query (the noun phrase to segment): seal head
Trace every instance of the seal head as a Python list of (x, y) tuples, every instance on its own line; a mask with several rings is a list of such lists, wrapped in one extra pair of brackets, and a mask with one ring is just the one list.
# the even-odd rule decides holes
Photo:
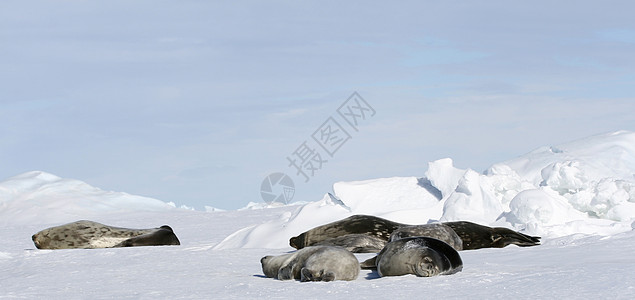
[(424, 237), (410, 237), (388, 243), (384, 249), (380, 252), (376, 258), (376, 266), (378, 273), (381, 277), (388, 276), (399, 276), (409, 274), (413, 274), (420, 277), (428, 277), (440, 275), (448, 275), (456, 273), (462, 270), (462, 261), (458, 253), (454, 248), (442, 241), (436, 239)]

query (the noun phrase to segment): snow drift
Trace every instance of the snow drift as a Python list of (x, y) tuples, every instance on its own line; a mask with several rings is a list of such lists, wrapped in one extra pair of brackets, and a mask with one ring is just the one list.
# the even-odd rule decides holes
[[(371, 214), (401, 223), (420, 224), (436, 221), (466, 220), (492, 226), (505, 226), (534, 235), (552, 238), (578, 233), (586, 234), (609, 235), (632, 230), (635, 218), (635, 132), (621, 131), (587, 138), (556, 146), (542, 147), (520, 157), (493, 165), (481, 173), (454, 167), (450, 158), (430, 162), (423, 177), (400, 177), (335, 183), (333, 187), (334, 195), (328, 194), (321, 200), (286, 209), (267, 222), (255, 223), (233, 233), (215, 247), (216, 249), (235, 248), (287, 248), (289, 238), (316, 226), (357, 214)], [(0, 224), (56, 224), (138, 211), (155, 212), (178, 210), (173, 204), (149, 198), (102, 190), (77, 180), (61, 178), (44, 172), (34, 171), (15, 176), (0, 183)], [(251, 203), (246, 210), (258, 209), (261, 205)]]
[[(324, 295), (330, 298), (407, 298), (424, 293), (431, 298), (603, 298), (632, 299), (635, 240), (633, 202), (635, 133), (615, 132), (554, 147), (541, 148), (518, 158), (493, 165), (483, 173), (455, 168), (450, 158), (431, 162), (422, 178), (406, 177), (335, 183), (333, 195), (327, 194), (322, 200), (299, 205), (274, 207), (252, 203), (244, 210), (219, 212), (212, 208), (205, 212), (180, 209), (158, 200), (121, 193), (104, 191), (77, 180), (65, 179), (42, 172), (29, 172), (0, 182), (0, 225), (0, 267), (0, 297), (68, 299), (77, 298), (259, 298), (286, 295), (308, 298)], [(465, 219), (492, 225), (511, 227), (544, 236), (542, 246), (523, 249), (484, 249), (460, 252), (465, 268), (459, 274), (422, 279), (412, 275), (377, 279), (377, 274), (364, 269), (356, 281), (309, 284), (279, 281), (263, 278), (259, 260), (262, 256), (282, 254), (289, 249), (288, 238), (313, 227), (357, 213), (373, 214), (403, 223), (424, 223), (433, 220)], [(109, 224), (133, 228), (171, 224), (183, 244), (179, 247), (140, 247), (115, 249), (35, 251), (30, 235), (46, 227), (78, 220), (93, 219)], [(357, 257), (363, 261), (369, 257), (362, 254)]]
[(162, 211), (175, 209), (174, 204), (163, 202), (155, 199), (119, 192), (105, 191), (78, 180), (61, 178), (51, 174), (39, 171), (32, 171), (12, 177), (0, 183), (0, 224), (6, 225), (27, 224), (47, 224), (72, 222), (81, 219), (88, 219), (110, 213), (118, 213), (134, 211)]
[(482, 173), (469, 169), (465, 170), (454, 167), (450, 158), (430, 162), (423, 178), (410, 177), (377, 179), (364, 181), (335, 183), (333, 187), (335, 195), (326, 195), (322, 200), (304, 205), (276, 220), (242, 229), (231, 235), (218, 245), (217, 249), (247, 247), (288, 248), (288, 239), (315, 226), (347, 217), (354, 214), (370, 214), (403, 223), (420, 224), (436, 221), (466, 220), (492, 226), (506, 226), (535, 235), (551, 238), (578, 233), (587, 234), (610, 235), (631, 230), (635, 224), (635, 132), (619, 131), (591, 137), (556, 146), (540, 148), (515, 159), (495, 164)]

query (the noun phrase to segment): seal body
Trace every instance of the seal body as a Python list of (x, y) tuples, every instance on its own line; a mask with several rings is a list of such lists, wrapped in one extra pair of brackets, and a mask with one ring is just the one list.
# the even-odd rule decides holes
[(155, 230), (148, 233), (127, 239), (112, 247), (125, 247), (148, 246), (173, 245), (180, 245), (180, 242), (177, 237), (174, 233), (171, 227), (164, 225)]
[(468, 250), (484, 248), (502, 248), (512, 244), (522, 247), (534, 246), (540, 244), (540, 237), (531, 236), (520, 233), (507, 228), (499, 227), (489, 227), (466, 221), (458, 221), (456, 222), (447, 222), (443, 224), (453, 229), (462, 241), (462, 247), (464, 250)]
[[(308, 246), (323, 245), (338, 245), (356, 253), (363, 252), (376, 252), (381, 243), (387, 243), (395, 231), (395, 238), (410, 236), (426, 236), (439, 239), (453, 246), (458, 250), (467, 250), (483, 248), (499, 248), (514, 244), (522, 247), (540, 245), (540, 237), (530, 236), (502, 227), (489, 227), (466, 221), (448, 222), (437, 224), (412, 225), (404, 224), (369, 215), (355, 215), (344, 219), (316, 227), (290, 239), (290, 245), (298, 250)], [(460, 238), (460, 242), (456, 239), (456, 235)]]
[[(290, 239), (290, 245), (298, 250), (308, 246), (319, 245), (333, 243), (332, 239), (350, 235), (357, 235), (357, 239), (361, 235), (369, 236), (377, 240), (383, 240), (385, 244), (389, 239), (391, 233), (396, 229), (404, 225), (399, 223), (390, 221), (379, 217), (364, 215), (353, 215), (353, 216), (337, 221), (316, 227), (297, 236)], [(350, 239), (356, 241), (354, 237)]]
[(376, 266), (378, 273), (381, 277), (390, 276), (398, 276), (412, 274), (421, 277), (428, 277), (440, 275), (447, 275), (456, 273), (462, 270), (462, 261), (457, 251), (445, 242), (436, 239), (425, 237), (409, 237), (390, 242), (386, 245), (378, 255), (376, 259)]
[(181, 245), (173, 230), (168, 226), (163, 226), (159, 228), (147, 229), (134, 229), (114, 227), (91, 221), (82, 220), (79, 221), (45, 229), (33, 235), (32, 239), (35, 245), (39, 249), (85, 249), (140, 246), (173, 245)]
[(458, 251), (463, 250), (462, 244), (463, 244), (462, 240), (452, 228), (446, 225), (439, 223), (433, 223), (435, 224), (430, 224), (406, 226), (400, 227), (391, 233), (390, 240), (391, 242), (408, 237), (415, 237), (419, 236), (435, 238), (444, 242), (451, 246)]
[(368, 253), (379, 252), (385, 246), (386, 242), (384, 239), (373, 235), (363, 234), (349, 234), (341, 236), (332, 238), (324, 240), (318, 243), (318, 245), (325, 246), (335, 246), (343, 248), (353, 253)]
[(360, 268), (358, 260), (351, 252), (339, 247), (325, 246), (313, 246), (311, 247), (306, 247), (295, 252), (276, 256), (266, 256), (261, 259), (262, 269), (265, 276), (282, 280), (298, 279), (304, 282), (311, 281), (355, 280), (360, 272)]

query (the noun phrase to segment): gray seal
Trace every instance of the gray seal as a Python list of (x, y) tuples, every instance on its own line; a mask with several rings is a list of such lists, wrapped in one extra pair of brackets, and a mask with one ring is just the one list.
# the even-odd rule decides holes
[(378, 255), (375, 261), (378, 274), (382, 277), (389, 276), (398, 276), (412, 274), (421, 277), (428, 277), (440, 275), (448, 275), (456, 273), (462, 270), (462, 261), (457, 251), (445, 242), (436, 239), (425, 237), (409, 237), (393, 241), (388, 243)]
[[(347, 218), (316, 227), (290, 239), (290, 245), (298, 250), (304, 247), (324, 244), (341, 246), (357, 253), (366, 252), (375, 252), (380, 243), (387, 243), (390, 239), (391, 234), (398, 229), (404, 228), (399, 234), (414, 236), (416, 231), (427, 230), (430, 237), (437, 238), (457, 247), (455, 237), (448, 233), (450, 228), (461, 240), (461, 250), (468, 250), (484, 248), (501, 248), (513, 244), (523, 247), (540, 245), (540, 237), (530, 236), (503, 227), (489, 227), (465, 221), (439, 223), (446, 228), (434, 224), (414, 225), (404, 224), (369, 215), (354, 215)], [(367, 241), (372, 241), (372, 246), (364, 247), (358, 246), (370, 243)], [(426, 226), (432, 226), (429, 231)], [(369, 238), (362, 239), (363, 235)], [(436, 226), (439, 230), (433, 230)], [(434, 235), (436, 231), (440, 235)]]
[(463, 244), (462, 240), (452, 228), (442, 223), (434, 223), (432, 224), (416, 225), (400, 227), (391, 233), (390, 242), (409, 237), (415, 237), (420, 236), (434, 238), (442, 241), (448, 244), (458, 251), (463, 250), (462, 244)]
[(358, 276), (360, 269), (359, 263), (357, 259), (351, 252), (339, 247), (325, 246), (312, 246), (290, 253), (277, 256), (266, 256), (261, 259), (262, 269), (265, 276), (281, 280), (299, 279), (303, 282), (310, 281), (314, 281), (355, 280)]
[(398, 228), (404, 225), (396, 222), (373, 216), (363, 215), (353, 215), (353, 216), (337, 221), (316, 227), (290, 239), (290, 245), (298, 250), (308, 246), (327, 244), (333, 244), (332, 239), (340, 238), (346, 236), (352, 235), (352, 237), (368, 236), (377, 241), (382, 241), (382, 244), (377, 251), (371, 249), (367, 252), (378, 252), (389, 239), (392, 232)]
[(145, 229), (134, 229), (114, 227), (91, 221), (82, 220), (62, 225), (45, 229), (33, 235), (32, 239), (35, 245), (39, 249), (87, 249), (142, 246), (181, 245), (172, 228), (166, 225), (159, 228)]
[[(400, 227), (393, 231), (388, 242), (392, 242), (409, 237), (427, 237), (439, 240), (449, 245), (457, 251), (463, 250), (463, 243), (461, 239), (452, 228), (444, 224), (438, 223), (432, 223), (434, 224), (414, 225)], [(365, 269), (372, 269), (376, 268), (376, 262), (377, 256), (361, 263), (361, 267)]]
[(469, 250), (485, 248), (502, 248), (512, 244), (522, 247), (534, 246), (540, 244), (540, 237), (535, 236), (531, 236), (502, 227), (489, 227), (466, 221), (458, 221), (454, 222), (449, 222), (441, 223), (450, 227), (458, 234), (462, 241), (462, 248), (465, 250)]
[(348, 234), (341, 236), (332, 238), (324, 240), (318, 243), (321, 246), (335, 246), (343, 248), (353, 253), (375, 253), (381, 251), (387, 242), (383, 239), (372, 235), (362, 234)]

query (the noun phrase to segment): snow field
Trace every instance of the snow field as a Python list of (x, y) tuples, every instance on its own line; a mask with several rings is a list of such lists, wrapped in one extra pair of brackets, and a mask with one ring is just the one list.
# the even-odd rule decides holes
[[(154, 199), (98, 189), (78, 180), (65, 179), (40, 171), (25, 173), (0, 182), (0, 298), (95, 299), (117, 298), (136, 299), (161, 298), (222, 299), (303, 298), (397, 298), (490, 299), (495, 298), (632, 299), (635, 294), (635, 190), (635, 133), (622, 131), (587, 138), (554, 147), (544, 147), (512, 160), (495, 164), (483, 173), (455, 168), (449, 158), (430, 163), (423, 177), (401, 177), (334, 183), (334, 195), (327, 194), (319, 201), (273, 207), (252, 202), (243, 210), (223, 211), (208, 207), (205, 212), (182, 208)], [(468, 220), (491, 226), (503, 226), (543, 237), (543, 245), (525, 248), (511, 246), (501, 249), (484, 249), (459, 252), (465, 265), (463, 271), (453, 275), (425, 278), (410, 276), (379, 278), (375, 272), (363, 270), (358, 279), (352, 282), (304, 283), (263, 278), (259, 259), (266, 255), (278, 255), (294, 250), (288, 246), (289, 238), (309, 229), (354, 214), (371, 214), (404, 223), (419, 224), (437, 221)], [(84, 219), (120, 227), (147, 228), (171, 225), (181, 242), (181, 246), (121, 248), (114, 249), (36, 250), (30, 236), (43, 228)], [(360, 261), (373, 254), (359, 254)]]

